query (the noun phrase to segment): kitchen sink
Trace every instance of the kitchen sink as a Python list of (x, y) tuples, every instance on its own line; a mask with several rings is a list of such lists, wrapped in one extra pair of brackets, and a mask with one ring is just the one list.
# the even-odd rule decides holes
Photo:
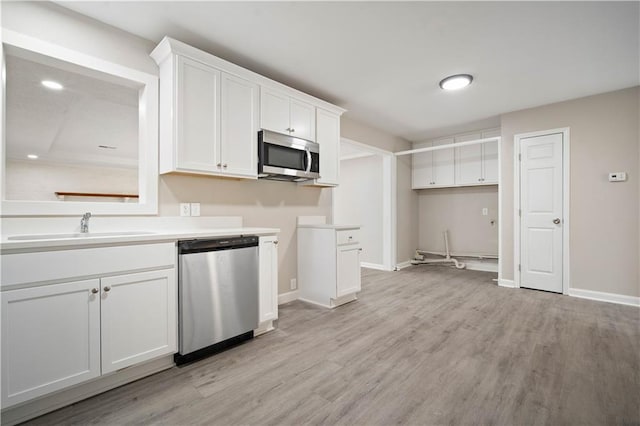
[(155, 234), (155, 232), (139, 231), (123, 231), (117, 232), (75, 233), (57, 234), (23, 235), (9, 236), (6, 240), (43, 240), (66, 239), (75, 239), (97, 237), (111, 237)]

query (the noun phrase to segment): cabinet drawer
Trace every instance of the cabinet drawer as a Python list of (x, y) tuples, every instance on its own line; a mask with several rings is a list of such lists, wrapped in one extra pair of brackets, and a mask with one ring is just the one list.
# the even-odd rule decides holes
[(92, 248), (2, 255), (1, 287), (4, 291), (7, 287), (30, 283), (48, 282), (71, 279), (80, 277), (103, 276), (121, 272), (169, 267), (175, 266), (176, 260), (176, 252), (175, 243), (165, 243)]
[(360, 242), (359, 233), (359, 229), (353, 229), (351, 230), (345, 230), (337, 231), (337, 245), (354, 244)]

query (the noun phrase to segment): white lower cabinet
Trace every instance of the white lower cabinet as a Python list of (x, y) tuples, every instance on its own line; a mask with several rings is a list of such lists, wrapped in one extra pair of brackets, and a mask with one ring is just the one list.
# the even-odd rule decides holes
[(337, 276), (336, 297), (340, 297), (359, 292), (361, 289), (360, 254), (361, 248), (356, 244), (353, 244), (339, 247), (337, 253)]
[(175, 270), (171, 269), (118, 276), (101, 279), (102, 294), (101, 309), (102, 375), (176, 351), (177, 347), (177, 291)]
[(100, 376), (100, 283), (98, 279), (87, 280), (8, 291), (1, 294), (2, 321), (2, 407), (8, 407)]
[(277, 236), (265, 236), (259, 238), (259, 328), (255, 330), (254, 334), (258, 335), (273, 329), (273, 321), (278, 320), (278, 265)]
[(359, 227), (336, 226), (330, 225), (305, 225), (298, 227), (298, 273), (299, 299), (308, 302), (332, 308), (356, 299), (356, 293), (361, 290)]
[[(2, 256), (3, 278), (0, 302), (2, 313), (1, 339), (2, 371), (2, 407), (7, 408), (148, 360), (177, 352), (177, 291), (175, 261), (176, 255), (174, 243), (155, 244), (11, 254)], [(104, 277), (84, 280), (77, 276), (79, 271)], [(132, 269), (154, 269), (136, 273), (117, 274)], [(30, 265), (40, 272), (28, 272), (23, 265)], [(46, 283), (47, 276), (57, 283)], [(12, 290), (12, 286), (26, 287)]]

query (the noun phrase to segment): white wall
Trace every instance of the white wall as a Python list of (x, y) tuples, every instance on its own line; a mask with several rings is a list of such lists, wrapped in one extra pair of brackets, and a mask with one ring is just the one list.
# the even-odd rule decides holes
[[(502, 175), (501, 186), (503, 205), (503, 249), (502, 273), (504, 279), (514, 279), (513, 239), (514, 183), (514, 134), (566, 127), (570, 128), (570, 284), (574, 288), (640, 297), (639, 254), (640, 126), (640, 87), (626, 89), (506, 114), (502, 115)], [(608, 172), (624, 171), (628, 173), (628, 182), (609, 183), (607, 179)]]
[[(450, 250), (452, 254), (476, 256), (480, 255), (491, 256), (498, 256), (498, 189), (497, 185), (485, 186), (432, 189), (419, 191), (418, 201), (419, 209), (419, 249), (427, 251), (441, 253), (445, 253), (443, 230), (449, 230), (449, 240)], [(482, 208), (488, 208), (487, 216), (482, 215)]]
[(365, 157), (345, 160), (341, 160), (341, 185), (334, 190), (334, 223), (341, 224), (361, 224), (360, 240), (362, 246), (361, 261), (382, 266), (384, 262), (383, 249), (383, 160), (380, 155), (372, 155)]

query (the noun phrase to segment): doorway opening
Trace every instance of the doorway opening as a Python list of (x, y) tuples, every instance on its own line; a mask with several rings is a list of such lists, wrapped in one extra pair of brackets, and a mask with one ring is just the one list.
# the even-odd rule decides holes
[(333, 223), (342, 224), (361, 225), (360, 237), (362, 246), (361, 267), (390, 271), (395, 270), (396, 254), (396, 159), (393, 153), (342, 137), (340, 148), (340, 185), (333, 189), (332, 204)]

